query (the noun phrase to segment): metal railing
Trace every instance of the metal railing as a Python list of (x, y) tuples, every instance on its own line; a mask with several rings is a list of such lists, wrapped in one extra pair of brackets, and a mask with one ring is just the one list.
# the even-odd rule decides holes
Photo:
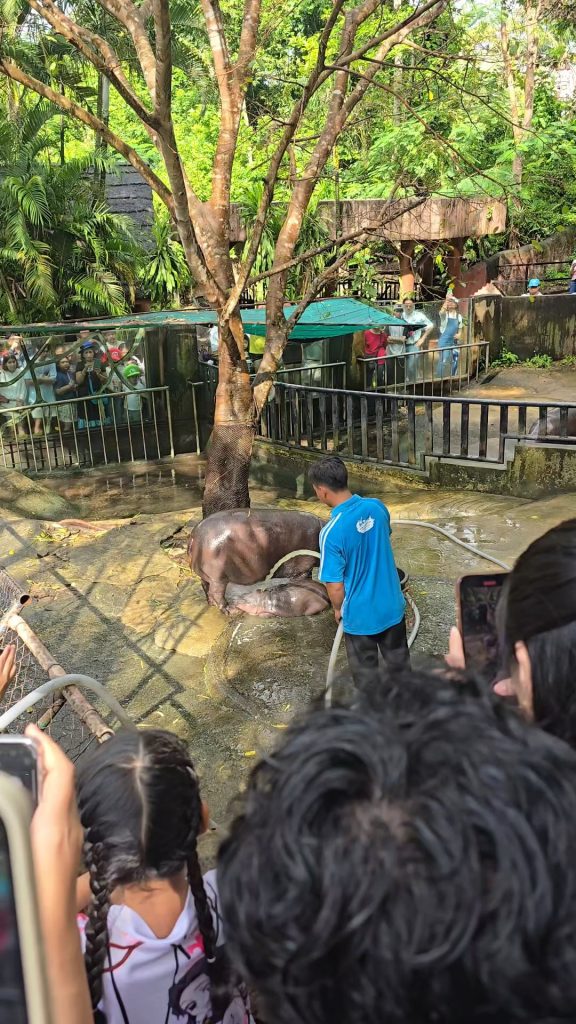
[(576, 407), (565, 403), (548, 403), (495, 401), (437, 396), (400, 396), (378, 392), (361, 392), (323, 389), (277, 383), (273, 400), (263, 410), (258, 434), (262, 439), (289, 447), (326, 453), (337, 453), (364, 461), (425, 470), (427, 457), (473, 461), (503, 465), (517, 440), (545, 439), (547, 443), (576, 444), (576, 433), (569, 434), (571, 409), (576, 415)]
[(376, 390), (384, 392), (416, 394), (437, 393), (448, 395), (473, 381), (478, 382), (481, 374), (487, 371), (489, 364), (489, 342), (459, 345), (443, 349), (435, 347), (380, 357), (359, 357), (357, 361), (362, 370), (362, 386), (364, 391)]
[[(174, 456), (174, 442), (169, 387), (157, 387), (128, 392), (101, 392), (93, 396), (17, 406), (0, 405), (0, 465), (23, 471), (44, 472), (72, 467), (88, 468), (97, 465), (159, 459), (166, 456)], [(126, 399), (130, 395), (134, 396), (128, 408)]]
[[(310, 385), (325, 387), (332, 389), (345, 388), (347, 381), (346, 375), (347, 369), (346, 362), (341, 362), (288, 366), (279, 369), (276, 374), (277, 379), (289, 383)], [(214, 393), (218, 383), (218, 365), (216, 361), (212, 363), (200, 363), (200, 374), (204, 381), (209, 387), (210, 395)], [(254, 380), (256, 374), (252, 373), (249, 379)]]
[(535, 258), (526, 262), (514, 264), (506, 263), (499, 263), (498, 268), (499, 274), (509, 286), (515, 285), (517, 292), (526, 292), (530, 279), (536, 278), (541, 279), (542, 289), (545, 293), (547, 284), (551, 287), (565, 284), (565, 290), (567, 290), (570, 274), (572, 259), (560, 260), (542, 260)]

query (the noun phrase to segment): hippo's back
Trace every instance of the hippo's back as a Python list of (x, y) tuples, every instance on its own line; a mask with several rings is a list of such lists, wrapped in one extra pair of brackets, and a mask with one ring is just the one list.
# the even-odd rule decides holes
[[(282, 556), (300, 548), (318, 550), (320, 530), (324, 524), (320, 518), (311, 513), (294, 510), (257, 508), (218, 512), (201, 521), (193, 530), (188, 547), (191, 568), (201, 574), (208, 558), (217, 558), (220, 563), (220, 571), (232, 572), (230, 578), (252, 576), (257, 580), (262, 579), (263, 568), (267, 571)], [(245, 563), (248, 556), (253, 572), (249, 571)], [(244, 562), (241, 573), (239, 562)]]

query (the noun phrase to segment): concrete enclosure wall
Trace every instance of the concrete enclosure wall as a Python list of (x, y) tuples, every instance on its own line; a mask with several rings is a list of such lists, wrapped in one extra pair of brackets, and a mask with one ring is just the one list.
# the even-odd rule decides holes
[(537, 354), (546, 354), (557, 360), (576, 355), (576, 295), (562, 294), (535, 297), (534, 301), (527, 297), (483, 296), (473, 300), (474, 339), (490, 341), (492, 357), (496, 357), (503, 345), (523, 360)]
[[(515, 496), (520, 498), (535, 499), (556, 493), (576, 493), (576, 448), (546, 446), (530, 443), (517, 446), (512, 460), (504, 467), (445, 461), (434, 461), (430, 463), (428, 476), (420, 472), (376, 465), (372, 463), (344, 459), (348, 467), (351, 487), (361, 493), (370, 493), (370, 484), (388, 487), (392, 490), (405, 489), (418, 490), (436, 486), (445, 488)], [(309, 454), (295, 449), (285, 449), (262, 442), (255, 443), (251, 468), (251, 484), (280, 488), (292, 496), (300, 498), (312, 496), (313, 492), (307, 478), (308, 468), (322, 453)]]

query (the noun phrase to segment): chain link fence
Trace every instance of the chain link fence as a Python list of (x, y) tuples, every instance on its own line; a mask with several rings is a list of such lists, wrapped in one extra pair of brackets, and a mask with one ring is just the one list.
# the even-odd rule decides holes
[[(4, 569), (0, 567), (0, 650), (12, 644), (16, 651), (16, 670), (14, 678), (0, 697), (0, 713), (6, 713), (49, 679), (66, 675), (64, 671), (19, 613), (25, 606), (29, 598)], [(46, 731), (62, 748), (74, 763), (94, 744), (105, 741), (115, 729), (114, 716), (103, 710), (104, 718), (76, 686), (67, 686), (62, 690), (46, 695), (20, 714), (4, 730), (8, 732), (21, 733), (29, 722), (33, 722)]]

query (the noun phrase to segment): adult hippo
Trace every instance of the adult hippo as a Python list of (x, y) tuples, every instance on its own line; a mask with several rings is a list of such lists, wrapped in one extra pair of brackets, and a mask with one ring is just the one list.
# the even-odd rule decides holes
[[(206, 518), (193, 529), (188, 546), (188, 555), (191, 569), (200, 577), (208, 602), (223, 611), (227, 610), (225, 593), (228, 583), (248, 585), (261, 582), (280, 559), (293, 551), (304, 549), (315, 551), (319, 550), (319, 533), (325, 521), (310, 513), (277, 509), (243, 509), (216, 513)], [(279, 575), (293, 579), (309, 575), (319, 560), (309, 556), (299, 556), (282, 565)]]
[[(539, 422), (536, 422), (530, 430), (530, 437), (561, 437), (561, 409), (556, 409), (547, 414), (546, 426), (545, 430), (541, 431)], [(566, 427), (564, 434), (562, 436), (570, 440), (576, 438), (576, 406), (569, 408), (567, 412)]]

